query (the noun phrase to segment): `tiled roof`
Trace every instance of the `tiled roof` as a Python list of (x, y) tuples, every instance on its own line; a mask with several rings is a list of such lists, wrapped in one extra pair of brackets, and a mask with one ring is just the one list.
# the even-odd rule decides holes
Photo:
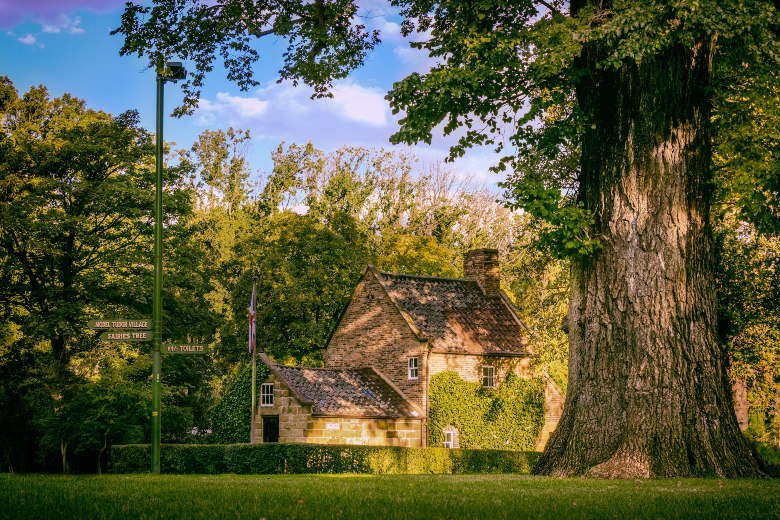
[(505, 299), (500, 296), (488, 297), (475, 280), (407, 275), (373, 271), (377, 278), (393, 301), (411, 320), (422, 335), (432, 340), (432, 350), (456, 353), (485, 354), (528, 354), (527, 338), (523, 327)]
[(304, 403), (312, 405), (312, 415), (327, 415), (353, 417), (381, 417), (386, 418), (417, 417), (422, 418), (422, 412), (409, 402), (372, 368), (346, 369), (334, 369), (312, 368), (269, 364), (272, 370), (288, 387), (296, 398)]

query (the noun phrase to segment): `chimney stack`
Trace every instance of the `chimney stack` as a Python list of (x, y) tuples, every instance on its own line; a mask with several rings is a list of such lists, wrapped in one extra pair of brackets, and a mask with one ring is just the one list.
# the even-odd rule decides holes
[(467, 251), (464, 255), (464, 262), (463, 269), (465, 278), (477, 280), (485, 291), (486, 296), (499, 296), (500, 280), (500, 272), (499, 265), (498, 250), (484, 248)]

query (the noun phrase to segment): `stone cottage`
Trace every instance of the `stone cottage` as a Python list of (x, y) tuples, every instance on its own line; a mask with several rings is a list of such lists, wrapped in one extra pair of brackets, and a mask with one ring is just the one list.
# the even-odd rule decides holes
[[(432, 277), (380, 272), (370, 265), (365, 269), (325, 348), (325, 368), (294, 367), (275, 364), (265, 354), (260, 357), (271, 368), (271, 375), (262, 385), (255, 428), (257, 441), (413, 446), (425, 446), (427, 442), (426, 420), (429, 407), (429, 385), (432, 376), (445, 371), (454, 371), (466, 382), (482, 382), (484, 388), (495, 388), (511, 371), (521, 377), (532, 377), (530, 363), (533, 353), (527, 339), (526, 328), (512, 303), (499, 287), (498, 250), (478, 249), (465, 253), (463, 278)], [(537, 444), (541, 449), (560, 418), (564, 396), (549, 378), (545, 378), (545, 425)], [(458, 432), (453, 428), (445, 432), (445, 445), (458, 448)]]

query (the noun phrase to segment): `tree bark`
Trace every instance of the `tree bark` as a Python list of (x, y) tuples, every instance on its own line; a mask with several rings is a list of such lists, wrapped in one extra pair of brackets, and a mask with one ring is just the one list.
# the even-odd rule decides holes
[(709, 223), (710, 181), (710, 112), (708, 91), (714, 42), (702, 42), (691, 49), (678, 45), (640, 63), (625, 63), (619, 70), (598, 68), (599, 49), (586, 48), (578, 64), (587, 72), (577, 88), (578, 105), (587, 115), (580, 184), (580, 199), (596, 216), (595, 232), (605, 247), (593, 258), (572, 263), (572, 293), (568, 316), (570, 355), (568, 392), (562, 418), (535, 470), (539, 473), (558, 476), (579, 475), (606, 477), (693, 476), (699, 475), (744, 476), (761, 474), (737, 423), (723, 353), (717, 342), (712, 232)]

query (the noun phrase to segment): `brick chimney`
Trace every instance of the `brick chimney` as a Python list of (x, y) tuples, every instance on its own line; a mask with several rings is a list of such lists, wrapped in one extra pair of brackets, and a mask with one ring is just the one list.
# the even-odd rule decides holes
[(499, 265), (498, 250), (482, 248), (468, 251), (464, 255), (464, 264), (463, 269), (465, 278), (477, 280), (483, 288), (487, 296), (498, 296), (500, 284), (500, 272)]

